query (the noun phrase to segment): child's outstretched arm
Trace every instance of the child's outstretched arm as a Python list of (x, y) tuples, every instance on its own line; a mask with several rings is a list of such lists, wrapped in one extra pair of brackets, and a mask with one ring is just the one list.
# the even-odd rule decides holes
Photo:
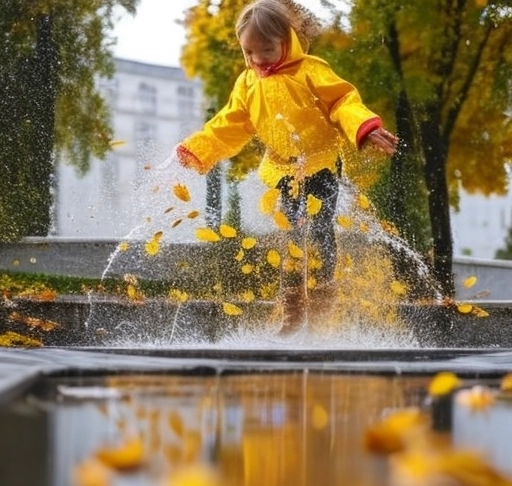
[(363, 142), (363, 146), (370, 144), (386, 153), (391, 156), (396, 152), (398, 140), (396, 136), (381, 127), (374, 130), (367, 134), (365, 139)]

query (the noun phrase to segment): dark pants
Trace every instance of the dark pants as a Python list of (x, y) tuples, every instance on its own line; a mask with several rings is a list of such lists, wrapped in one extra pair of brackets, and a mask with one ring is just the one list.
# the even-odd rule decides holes
[[(277, 186), (281, 193), (281, 208), (293, 227), (291, 238), (299, 247), (304, 248), (304, 243), (311, 243), (317, 250), (323, 266), (314, 272), (318, 283), (325, 283), (332, 280), (336, 263), (336, 239), (334, 229), (334, 220), (339, 188), (337, 177), (328, 169), (324, 169), (306, 178), (299, 185), (298, 198), (292, 194), (292, 185), (293, 177), (287, 176), (280, 180)], [(306, 210), (307, 197), (309, 193), (322, 202), (320, 211), (316, 215), (308, 216)]]

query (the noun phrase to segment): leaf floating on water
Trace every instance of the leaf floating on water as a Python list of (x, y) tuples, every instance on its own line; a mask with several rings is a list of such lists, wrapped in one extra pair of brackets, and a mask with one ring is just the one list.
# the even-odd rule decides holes
[(312, 424), (314, 429), (319, 430), (325, 429), (329, 422), (329, 415), (325, 408), (319, 404), (315, 404), (313, 407), (311, 417)]
[(196, 232), (196, 239), (200, 241), (209, 242), (216, 242), (220, 241), (220, 236), (213, 230), (209, 228), (197, 228), (195, 234)]
[(175, 220), (171, 223), (171, 228), (174, 228), (181, 224), (183, 220), (180, 218), (179, 218)]
[(285, 231), (289, 231), (293, 229), (291, 224), (285, 214), (281, 211), (276, 211), (273, 216), (275, 222), (279, 229), (281, 229)]
[(464, 287), (470, 289), (468, 288), (472, 288), (475, 285), (477, 281), (477, 277), (475, 276), (471, 276), (467, 278), (466, 278), (463, 283)]
[(342, 227), (348, 229), (352, 227), (353, 223), (352, 219), (348, 216), (344, 215), (338, 215), (336, 219), (337, 224)]
[(123, 443), (116, 447), (103, 447), (96, 451), (96, 457), (103, 463), (108, 466), (120, 471), (135, 469), (143, 465), (144, 459), (144, 450), (142, 440), (138, 437), (133, 437), (128, 439)]
[(173, 188), (173, 192), (175, 196), (179, 199), (184, 202), (189, 202), (191, 199), (189, 191), (187, 187), (183, 184), (176, 184)]
[(257, 242), (257, 241), (255, 238), (251, 237), (245, 237), (247, 238), (243, 238), (241, 245), (243, 249), (248, 250), (249, 250), (256, 246)]
[(276, 268), (280, 266), (281, 260), (280, 254), (279, 254), (277, 250), (272, 249), (268, 251), (267, 256), (267, 261), (272, 267)]
[(170, 212), (174, 210), (174, 207), (172, 206), (168, 208), (164, 211), (164, 214), (168, 214)]
[(196, 210), (193, 210), (187, 214), (187, 218), (190, 219), (194, 219), (198, 217), (200, 213)]
[(222, 224), (221, 224), (219, 228), (219, 231), (221, 235), (225, 238), (234, 238), (238, 235), (236, 229), (228, 225)]
[(483, 410), (489, 408), (495, 401), (496, 393), (489, 388), (481, 385), (476, 385), (469, 389), (459, 391), (456, 396), (457, 403), (468, 407), (473, 410)]
[(322, 207), (322, 201), (311, 194), (308, 194), (307, 198), (306, 207), (306, 211), (308, 216), (313, 216), (319, 213)]
[(112, 470), (97, 458), (88, 458), (75, 466), (72, 476), (74, 486), (112, 486)]
[(292, 241), (289, 241), (287, 247), (288, 245), (288, 251), (291, 257), (297, 259), (302, 259), (304, 256), (304, 251)]
[(234, 304), (226, 302), (224, 303), (223, 304), (223, 311), (226, 315), (233, 316), (237, 316), (243, 314), (243, 310), (239, 307)]
[(429, 395), (433, 397), (446, 395), (450, 393), (461, 385), (461, 380), (452, 372), (439, 372), (434, 376), (429, 385), (428, 390)]
[(427, 418), (417, 407), (411, 407), (394, 411), (390, 413), (382, 420), (377, 423), (372, 425), (365, 430), (364, 439), (364, 445), (365, 449), (373, 453), (388, 454), (399, 452), (406, 448), (407, 439), (411, 434), (412, 430), (425, 427), (427, 424)]
[(366, 210), (370, 208), (370, 202), (367, 196), (363, 194), (359, 194), (358, 203), (359, 201), (359, 207), (364, 210)]
[(260, 210), (263, 214), (268, 215), (272, 214), (276, 207), (280, 194), (280, 190), (275, 188), (274, 189), (270, 189), (265, 192), (260, 199)]
[(500, 385), (500, 389), (505, 392), (511, 392), (512, 390), (512, 373), (507, 373), (502, 379)]

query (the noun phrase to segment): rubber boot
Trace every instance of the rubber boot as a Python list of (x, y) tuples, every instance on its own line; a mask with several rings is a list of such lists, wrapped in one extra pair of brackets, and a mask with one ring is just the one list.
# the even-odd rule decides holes
[(306, 324), (307, 317), (306, 306), (306, 300), (303, 286), (298, 286), (285, 289), (281, 300), (282, 306), (282, 326), (279, 335), (291, 335), (296, 333), (302, 329)]

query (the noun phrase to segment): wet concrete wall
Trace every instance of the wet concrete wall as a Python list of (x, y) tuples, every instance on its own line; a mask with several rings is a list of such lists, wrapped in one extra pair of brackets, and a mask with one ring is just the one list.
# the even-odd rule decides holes
[[(120, 240), (106, 239), (38, 238), (27, 238), (18, 243), (0, 243), (0, 271), (5, 270), (22, 272), (100, 278), (108, 265), (109, 258), (116, 248)], [(456, 257), (453, 266), (455, 277), (457, 299), (468, 299), (479, 298), (489, 300), (512, 300), (512, 261), (490, 260)], [(202, 253), (198, 244), (178, 244), (169, 246), (159, 257), (167, 263), (158, 267), (162, 272), (173, 268), (186, 252), (198, 263)], [(470, 276), (477, 276), (477, 283), (470, 289), (464, 288), (464, 280)]]

